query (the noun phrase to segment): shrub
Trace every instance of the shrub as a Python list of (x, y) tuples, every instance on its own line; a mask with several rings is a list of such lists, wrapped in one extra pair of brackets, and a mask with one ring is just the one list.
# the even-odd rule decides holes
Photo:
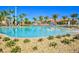
[(4, 36), (3, 41), (9, 41), (11, 39), (9, 37), (5, 37)]
[(34, 50), (37, 50), (38, 49), (36, 45), (35, 47), (31, 48)]
[(73, 42), (76, 40), (72, 39), (69, 41)]
[(65, 37), (67, 35), (62, 35), (62, 37)]
[(74, 37), (72, 38), (75, 39), (79, 40), (79, 34), (78, 34)]
[(22, 42), (27, 43), (31, 41), (28, 39), (26, 39)]
[(58, 35), (57, 37), (56, 35), (56, 38), (60, 38), (62, 37)]
[(6, 43), (6, 46), (10, 47), (15, 45), (16, 43), (14, 41), (10, 41)]
[(14, 39), (13, 41), (18, 42), (19, 40), (18, 39)]
[(52, 47), (53, 45), (54, 49), (57, 45), (57, 44), (58, 43), (52, 42), (49, 44), (49, 47)]
[(76, 36), (72, 38), (74, 39), (79, 39), (76, 37)]
[(55, 37), (51, 36), (50, 36), (46, 39), (51, 40)]
[(64, 39), (66, 40), (61, 41), (61, 43), (68, 44), (70, 44), (71, 43), (69, 39)]
[(69, 37), (70, 35), (71, 34), (67, 34), (65, 35)]
[(0, 48), (0, 52), (3, 52), (3, 50), (4, 49)]
[(41, 38), (37, 40), (39, 41), (37, 42), (40, 42), (44, 40)]
[(21, 48), (18, 46), (14, 47), (11, 51), (13, 53), (21, 52)]
[(0, 35), (0, 40), (2, 38)]

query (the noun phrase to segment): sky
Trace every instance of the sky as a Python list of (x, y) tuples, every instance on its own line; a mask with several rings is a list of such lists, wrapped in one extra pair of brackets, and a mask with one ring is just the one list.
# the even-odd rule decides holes
[[(79, 6), (17, 6), (17, 12), (16, 10), (17, 14), (18, 15), (22, 13), (24, 13), (28, 15), (26, 17), (30, 19), (31, 20), (33, 20), (33, 17), (37, 17), (38, 18), (40, 16), (49, 16), (51, 18), (53, 14), (58, 14), (59, 15), (59, 19), (63, 16), (68, 15), (66, 16), (70, 17), (70, 14), (74, 13), (78, 13), (79, 15)], [(0, 12), (2, 10), (11, 9), (15, 10), (15, 6), (0, 6)]]

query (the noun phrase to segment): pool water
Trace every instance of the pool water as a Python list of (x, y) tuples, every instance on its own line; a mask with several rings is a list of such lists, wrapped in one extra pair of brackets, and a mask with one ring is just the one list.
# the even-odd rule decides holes
[(10, 27), (0, 27), (0, 34), (5, 34), (11, 37), (24, 38), (31, 38), (44, 37), (52, 36), (61, 35), (69, 34), (71, 31), (66, 29), (67, 28), (58, 27), (54, 26), (56, 27), (46, 26), (24, 26), (20, 27), (22, 26), (13, 27), (9, 26)]

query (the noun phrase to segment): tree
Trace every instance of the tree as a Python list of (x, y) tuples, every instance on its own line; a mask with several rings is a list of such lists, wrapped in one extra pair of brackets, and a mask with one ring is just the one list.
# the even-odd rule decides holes
[(76, 13), (75, 13), (71, 14), (72, 21), (73, 20), (78, 17), (78, 14)]
[(51, 17), (56, 21), (57, 20), (58, 16), (59, 15), (55, 14)]
[(24, 20), (24, 24), (25, 22), (27, 24), (29, 21), (28, 17), (27, 19), (26, 17)]
[(41, 21), (43, 21), (44, 17), (42, 16), (40, 16), (39, 19)]
[(49, 20), (49, 17), (47, 16), (43, 18), (46, 20)]
[(36, 21), (38, 19), (35, 17), (33, 17), (33, 20)]
[(18, 16), (21, 18), (21, 21), (24, 20), (24, 19), (26, 15), (27, 14), (23, 13)]
[[(8, 11), (10, 15), (9, 14), (8, 18), (10, 22), (11, 25), (11, 21), (15, 21), (14, 20), (14, 16), (13, 14), (16, 12), (13, 10), (9, 9)], [(13, 19), (13, 20), (12, 20), (12, 19)]]
[(11, 9), (7, 10), (11, 13), (9, 14), (14, 14), (16, 12), (13, 10), (9, 10)]
[(67, 19), (67, 16), (62, 16), (62, 17), (64, 20)]
[(1, 12), (2, 18), (4, 20), (6, 20), (8, 18), (6, 17), (10, 15), (8, 11), (5, 10)]
[(50, 17), (46, 16), (45, 15), (44, 20), (45, 18), (44, 23), (48, 23), (49, 18)]
[[(4, 10), (0, 12), (0, 19), (1, 23), (4, 19), (4, 21), (9, 21), (7, 20), (10, 14), (7, 10)], [(5, 22), (8, 24), (10, 22)]]
[(0, 11), (0, 23), (2, 22), (2, 18), (3, 14), (2, 16), (2, 11)]
[(66, 20), (67, 22), (66, 18), (67, 20), (67, 16), (62, 16), (63, 21), (61, 22), (64, 24), (68, 23), (64, 21)]

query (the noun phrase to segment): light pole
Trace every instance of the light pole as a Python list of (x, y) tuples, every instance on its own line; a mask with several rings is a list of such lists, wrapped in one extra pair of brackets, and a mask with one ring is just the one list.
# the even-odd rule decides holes
[(17, 13), (17, 6), (15, 6), (15, 15), (14, 20), (15, 18), (15, 23), (16, 25), (16, 21)]
[(17, 12), (17, 6), (15, 6), (15, 18), (16, 20)]

